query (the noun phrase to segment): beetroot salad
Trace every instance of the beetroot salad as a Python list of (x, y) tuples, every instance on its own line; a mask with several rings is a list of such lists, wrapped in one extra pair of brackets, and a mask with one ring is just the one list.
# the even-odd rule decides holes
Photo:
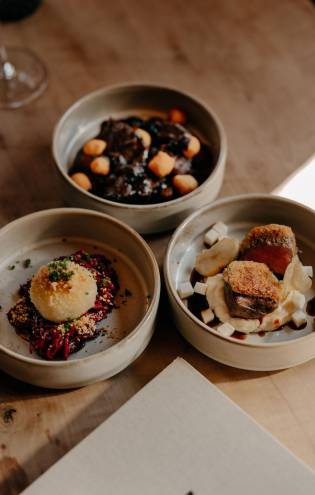
[(67, 360), (69, 355), (82, 349), (87, 341), (93, 339), (102, 332), (97, 323), (105, 319), (112, 310), (114, 305), (114, 300), (119, 287), (117, 275), (110, 262), (103, 254), (90, 254), (81, 250), (69, 256), (58, 258), (54, 261), (68, 260), (84, 267), (92, 273), (97, 283), (97, 294), (94, 306), (78, 318), (58, 323), (44, 319), (35, 307), (31, 300), (30, 295), (31, 279), (21, 286), (19, 292), (20, 298), (8, 313), (8, 319), (18, 334), (29, 342), (31, 352), (35, 352), (42, 358), (47, 360), (60, 359)]

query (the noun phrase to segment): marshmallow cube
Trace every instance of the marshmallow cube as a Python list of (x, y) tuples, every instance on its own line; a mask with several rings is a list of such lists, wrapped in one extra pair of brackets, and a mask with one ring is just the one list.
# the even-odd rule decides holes
[(228, 323), (224, 323), (220, 325), (217, 328), (218, 333), (219, 333), (224, 336), (228, 337), (232, 335), (233, 334), (235, 330), (233, 326)]
[(201, 295), (205, 295), (207, 290), (207, 284), (200, 282), (196, 282), (194, 289), (194, 292)]
[(215, 316), (213, 312), (209, 307), (208, 309), (201, 311), (201, 316), (204, 323), (206, 324), (210, 322), (214, 319)]
[(219, 234), (220, 237), (226, 237), (228, 232), (228, 228), (227, 225), (220, 221), (213, 225), (212, 229)]
[(305, 274), (311, 278), (313, 278), (313, 267), (311, 266), (303, 266), (303, 271), (304, 269)]
[(204, 237), (204, 242), (209, 245), (211, 246), (216, 243), (219, 237), (219, 236), (218, 232), (217, 232), (211, 228), (209, 231), (207, 231)]
[(307, 321), (306, 315), (303, 310), (298, 310), (294, 312), (292, 316), (292, 320), (297, 327), (299, 327), (306, 323)]
[(179, 296), (183, 299), (187, 298), (193, 295), (194, 291), (194, 290), (190, 282), (188, 281), (189, 282), (184, 282), (180, 284), (180, 286), (178, 290)]

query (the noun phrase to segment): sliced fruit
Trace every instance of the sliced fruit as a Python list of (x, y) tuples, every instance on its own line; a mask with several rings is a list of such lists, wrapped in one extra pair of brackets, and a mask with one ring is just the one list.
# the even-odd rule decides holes
[(312, 279), (307, 275), (301, 262), (296, 254), (288, 266), (285, 272), (283, 280), (283, 297), (286, 297), (289, 292), (293, 290), (297, 290), (303, 293), (307, 292), (312, 286)]
[(263, 317), (259, 330), (267, 331), (271, 331), (277, 329), (291, 320), (293, 314), (298, 310), (302, 309), (305, 303), (305, 296), (299, 292), (293, 289), (287, 296), (283, 303), (279, 305), (277, 309), (271, 313)]
[(207, 288), (206, 292), (206, 296), (209, 307), (213, 309), (214, 305), (215, 290), (216, 290), (218, 283), (218, 282), (223, 280), (223, 275), (221, 274), (217, 274), (217, 275), (210, 277), (209, 276), (206, 280)]
[(208, 249), (203, 251), (196, 257), (195, 268), (197, 272), (204, 276), (211, 276), (217, 274), (238, 256), (239, 248), (239, 243), (236, 239), (228, 238), (224, 238)]

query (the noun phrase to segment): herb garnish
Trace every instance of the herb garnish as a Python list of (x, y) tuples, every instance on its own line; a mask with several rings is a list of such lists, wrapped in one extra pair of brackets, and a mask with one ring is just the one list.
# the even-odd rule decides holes
[(24, 269), (25, 268), (29, 268), (31, 265), (31, 259), (27, 258), (29, 259), (25, 259), (23, 262)]
[(92, 261), (91, 260), (91, 256), (88, 252), (84, 251), (83, 250), (81, 257), (82, 255), (82, 259), (88, 262)]
[(65, 322), (64, 324), (64, 327), (66, 331), (70, 331), (71, 327), (71, 322), (67, 321), (69, 322)]
[(8, 270), (12, 270), (11, 271), (15, 269), (15, 265), (12, 265), (8, 267)]
[(64, 259), (50, 262), (48, 265), (49, 274), (48, 277), (51, 282), (66, 281), (67, 281), (71, 278), (74, 273), (73, 271), (68, 269), (68, 265), (69, 261), (67, 258)]

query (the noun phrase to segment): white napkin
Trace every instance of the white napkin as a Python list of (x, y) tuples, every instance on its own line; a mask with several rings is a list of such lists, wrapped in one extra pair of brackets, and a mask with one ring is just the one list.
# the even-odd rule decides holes
[(309, 495), (315, 493), (315, 473), (295, 457), (269, 434), (261, 429), (254, 421), (184, 360), (177, 359), (114, 414), (25, 491), (23, 495), (54, 495), (62, 493), (69, 495), (257, 495), (275, 494), (296, 495)]

